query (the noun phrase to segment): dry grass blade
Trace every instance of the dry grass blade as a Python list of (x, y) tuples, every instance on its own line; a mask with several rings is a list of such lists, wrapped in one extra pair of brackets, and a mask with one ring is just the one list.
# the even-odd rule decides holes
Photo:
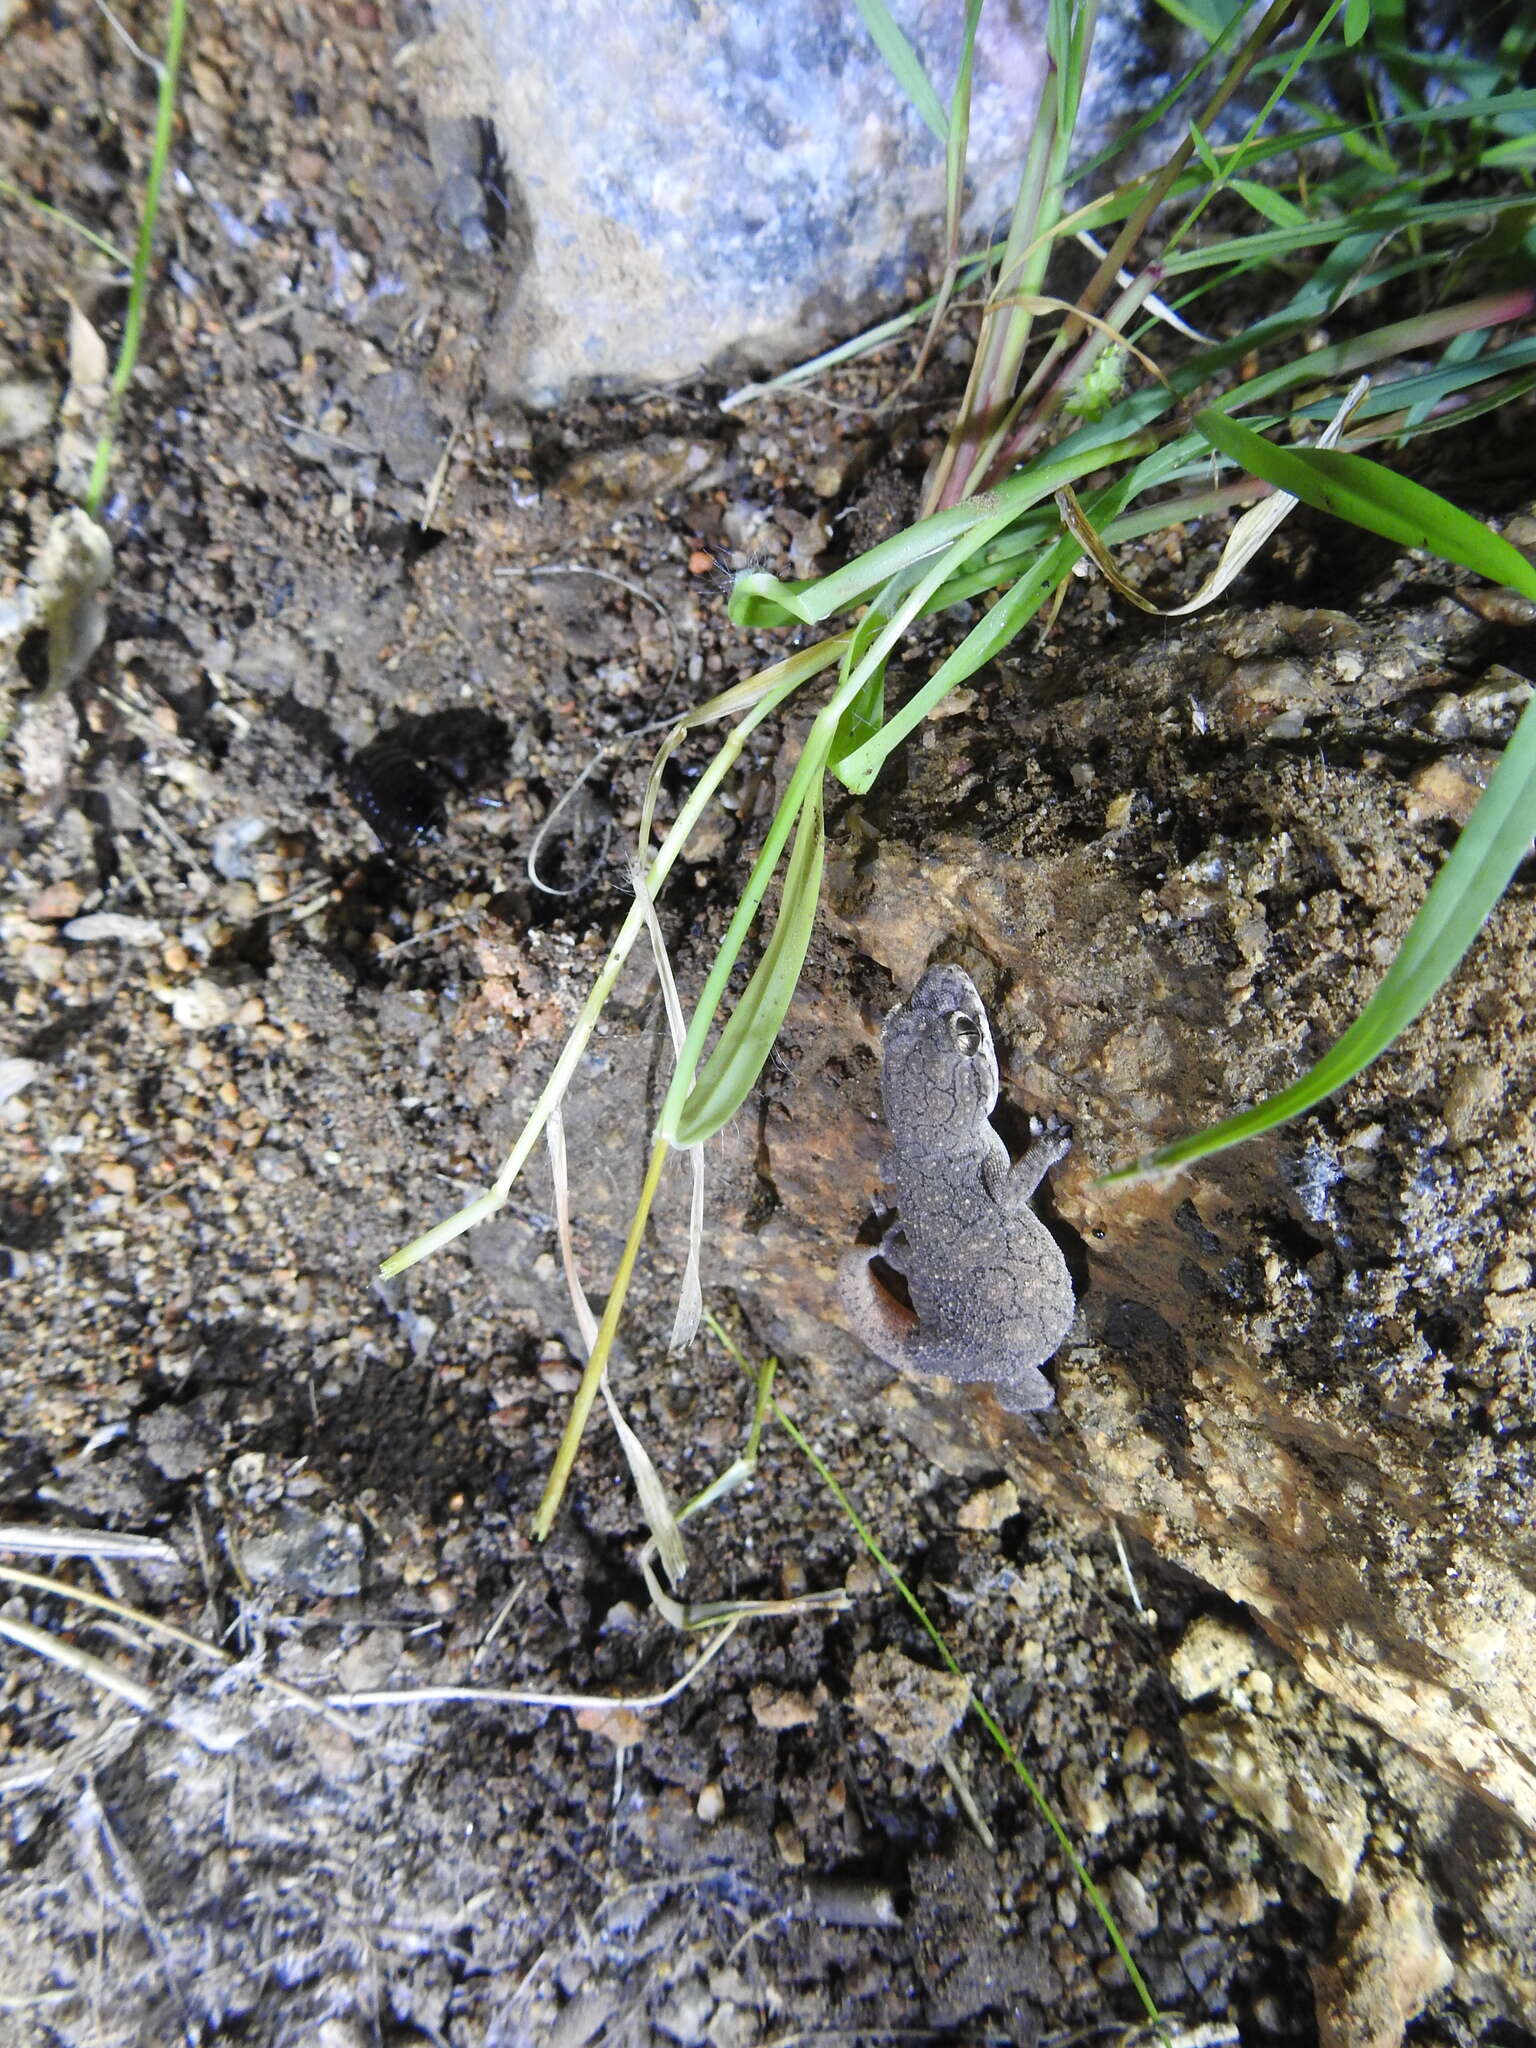
[(17, 1525), (0, 1525), (0, 1551), (16, 1554), (88, 1557), (181, 1567), (184, 1561), (170, 1545), (157, 1539), (110, 1531), (74, 1529), (50, 1529)]
[[(681, 1532), (664, 1485), (644, 1445), (624, 1417), (613, 1394), (605, 1367), (601, 1375), (600, 1389), (631, 1472), (647, 1524), (672, 1584), (679, 1584), (686, 1573), (687, 1559)], [(569, 1178), (562, 1109), (555, 1108), (546, 1127), (546, 1140), (551, 1163), (559, 1244), (565, 1273), (585, 1352), (589, 1361), (598, 1339), (599, 1325), (591, 1310), (577, 1269), (570, 1217)]]
[[(1216, 346), (1215, 337), (1206, 334), (1189, 324), (1163, 299), (1154, 293), (1147, 296), (1144, 302), (1149, 312), (1156, 318), (1191, 341), (1204, 346)], [(1107, 253), (1094, 236), (1084, 230), (1079, 230), (1074, 238), (1101, 262)], [(1122, 267), (1116, 274), (1116, 281), (1121, 288), (1128, 288), (1135, 282), (1134, 273)]]
[[(1279, 490), (1248, 510), (1235, 522), (1217, 564), (1191, 599), (1167, 609), (1144, 597), (1120, 572), (1106, 544), (1088, 519), (1069, 484), (1054, 494), (1064, 524), (1118, 594), (1143, 611), (1165, 618), (1185, 617), (1209, 606), (1226, 591), (1300, 502), (1290, 494)], [(1333, 448), (1369, 390), (1369, 379), (1362, 377), (1355, 382), (1333, 419), (1318, 437), (1316, 447)]]
[[(1014, 307), (1032, 315), (1052, 312), (1073, 315), (1115, 347), (1131, 355), (1143, 369), (1159, 383), (1167, 387), (1169, 380), (1153, 358), (1129, 340), (1115, 320), (1081, 312), (1071, 303), (1049, 295), (1033, 294), (1015, 294), (997, 304)], [(1140, 297), (1151, 304), (1150, 291), (1144, 289)], [(1133, 285), (1138, 281), (1131, 279), (1129, 283)]]
[(548, 1693), (517, 1689), (454, 1687), (428, 1687), (412, 1690), (328, 1694), (327, 1704), (340, 1710), (461, 1703), (555, 1708), (560, 1710), (610, 1712), (621, 1708), (636, 1712), (653, 1711), (670, 1703), (691, 1687), (725, 1647), (739, 1625), (739, 1620), (728, 1621), (679, 1680), (658, 1694), (634, 1696)]
[[(703, 1146), (689, 1148), (691, 1187), (688, 1248), (679, 1298), (668, 1348), (673, 1352), (684, 1349), (696, 1336), (702, 1314), (701, 1262), (705, 1215), (705, 1164)], [(676, 1060), (681, 1055), (687, 1034), (681, 1003), (655, 905), (639, 865), (631, 865), (630, 883), (644, 912)]]
[(710, 1602), (680, 1603), (670, 1598), (657, 1582), (651, 1562), (651, 1547), (648, 1543), (638, 1559), (654, 1604), (675, 1629), (693, 1631), (723, 1623), (735, 1624), (750, 1619), (791, 1616), (814, 1611), (840, 1613), (848, 1611), (854, 1601), (844, 1588), (833, 1588), (797, 1595), (758, 1599), (728, 1599)]
[(605, 1371), (601, 1384), (605, 1403), (629, 1465), (654, 1546), (674, 1587), (680, 1584), (687, 1572), (687, 1556), (680, 1529), (664, 1484), (644, 1446), (619, 1409)]
[(970, 1786), (954, 1756), (945, 1748), (940, 1750), (936, 1760), (949, 1781), (957, 1800), (985, 1850), (994, 1856), (997, 1851), (997, 1841), (980, 1810)]
[[(561, 1100), (576, 1071), (588, 1041), (631, 948), (639, 936), (645, 920), (637, 902), (625, 920), (540, 1097), (491, 1187), (383, 1262), (379, 1276), (391, 1279), (499, 1212), (538, 1141), (551, 1109)], [(675, 864), (709, 802), (758, 725), (795, 689), (837, 661), (848, 636), (841, 635), (784, 659), (754, 681), (751, 706), (699, 778), (647, 872), (653, 894)], [(595, 1385), (584, 1406), (595, 1397)]]
[[(168, 1622), (139, 1610), (98, 1591), (0, 1564), (0, 1582), (51, 1595), (114, 1617), (146, 1635), (181, 1647), (227, 1671), (235, 1668), (238, 1661), (228, 1652)], [(311, 1695), (282, 1679), (246, 1667), (253, 1684), (308, 1712), (318, 1714), (341, 1732), (355, 1737), (355, 1732), (345, 1722), (333, 1716)]]
[(136, 1862), (119, 1839), (104, 1808), (93, 1780), (87, 1780), (81, 1795), (77, 1824), (77, 1841), (85, 1828), (92, 1830), (103, 1864), (95, 1879), (99, 1895), (106, 1897), (109, 1888), (104, 1881), (109, 1871), (119, 1893), (128, 1902), (155, 1957), (172, 1999), (182, 2015), (182, 2032), (188, 2048), (197, 2048), (203, 2033), (191, 2009), (183, 1974), (174, 1964), (166, 1937), (151, 1909), (144, 1882)]
[(0, 1614), (0, 1636), (85, 1679), (92, 1684), (122, 1699), (142, 1713), (154, 1717), (162, 1717), (166, 1705), (158, 1695), (106, 1662), (27, 1622)]
[(571, 1224), (568, 1159), (564, 1130), (563, 1107), (558, 1103), (550, 1113), (545, 1132), (546, 1143), (551, 1169), (558, 1239), (564, 1273), (585, 1355), (589, 1358), (598, 1333), (598, 1322), (592, 1311), (577, 1269)]

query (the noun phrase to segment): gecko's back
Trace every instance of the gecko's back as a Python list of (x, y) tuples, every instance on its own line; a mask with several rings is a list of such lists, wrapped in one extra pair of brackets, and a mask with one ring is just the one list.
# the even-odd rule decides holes
[[(1049, 1406), (1054, 1394), (1036, 1368), (1058, 1350), (1076, 1310), (1072, 1287), (1061, 1250), (1027, 1204), (1042, 1174), (1067, 1148), (1058, 1136), (1039, 1141), (1015, 1168), (988, 1118), (998, 1096), (998, 1072), (991, 1032), (978, 993), (963, 969), (945, 965), (928, 971), (907, 1003), (892, 1014), (884, 1033), (883, 1098), (893, 1142), (886, 1173), (898, 1205), (899, 1221), (880, 1251), (906, 1279), (916, 1320), (901, 1327), (877, 1302), (867, 1315), (846, 1283), (843, 1290), (866, 1342), (895, 1365), (961, 1380), (994, 1382), (1005, 1405), (1024, 1410)], [(862, 1261), (864, 1287), (875, 1287), (866, 1256)]]

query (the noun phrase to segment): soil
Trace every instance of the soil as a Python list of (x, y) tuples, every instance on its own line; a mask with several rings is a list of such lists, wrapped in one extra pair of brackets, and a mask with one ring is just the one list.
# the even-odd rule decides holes
[[(29, 670), (5, 758), (7, 880), (0, 906), (7, 1076), (0, 1511), (8, 1523), (153, 1537), (159, 1558), (11, 1559), (0, 1697), (5, 1846), (0, 2034), (26, 2044), (558, 2044), (1061, 2038), (1143, 2017), (1123, 1966), (1023, 1782), (926, 1677), (939, 1660), (815, 1470), (771, 1423), (754, 1478), (693, 1522), (688, 1598), (790, 1602), (742, 1624), (691, 1684), (655, 1710), (599, 1705), (677, 1688), (698, 1649), (656, 1610), (637, 1562), (646, 1528), (613, 1430), (594, 1422), (552, 1539), (529, 1533), (580, 1368), (565, 1322), (504, 1301), (483, 1233), (387, 1287), (378, 1262), (487, 1181), (517, 1123), (502, 1095), (544, 1074), (629, 904), (621, 853), (637, 828), (650, 730), (783, 647), (731, 629), (713, 556), (825, 568), (901, 516), (956, 395), (953, 362), (893, 403), (901, 362), (846, 373), (830, 396), (723, 416), (708, 384), (526, 417), (485, 387), (479, 348), (497, 318), (497, 263), (445, 231), (423, 135), (390, 70), (397, 25), (365, 0), (323, 18), (265, 7), (196, 10), (161, 281), (119, 440), (105, 520), (116, 551), (105, 645), (68, 692), (49, 698)], [(1276, 2048), (1317, 2038), (1313, 1976), (1346, 1926), (1331, 1853), (1238, 1800), (1219, 1709), (1191, 1740), (1169, 1658), (1195, 1622), (1244, 1627), (1205, 1587), (1085, 1517), (1040, 1509), (983, 1461), (943, 1469), (882, 1404), (785, 1358), (775, 1386), (1064, 1819), (1162, 2008)], [(73, 7), (11, 24), (0, 163), (27, 190), (131, 247), (152, 117), (153, 81), (100, 13)], [(117, 340), (120, 276), (30, 209), (8, 200), (0, 323), (7, 378), (71, 383), (82, 412), (6, 447), (0, 566), (13, 588), (70, 495), (93, 434), (89, 331)], [(713, 1340), (667, 1356), (675, 1271), (645, 1259), (628, 1316), (620, 1397), (675, 1499), (697, 1493), (743, 1449), (753, 1409), (748, 1379)], [(696, 990), (771, 802), (784, 742), (771, 724), (663, 908), (680, 981)], [(1418, 1767), (1283, 1672), (1285, 1737), (1335, 1760), (1378, 1843), (1423, 1802)], [(1320, 561), (1303, 522), (1252, 587), (1257, 599), (1324, 605), (1381, 568), (1368, 549)], [(632, 1194), (643, 1165), (625, 1103), (588, 1116), (572, 1179)], [(636, 968), (586, 1078), (653, 1065), (654, 994)], [(1474, 2040), (1503, 1996), (1429, 1974), (1415, 2041)], [(1147, 647), (1085, 583), (1058, 631), (1110, 667)], [(503, 1219), (552, 1291), (561, 1289), (547, 1181), (530, 1178)], [(328, 1694), (478, 1687), (482, 1701), (317, 1711)], [(183, 1629), (204, 1651), (20, 1578), (23, 1567)], [(815, 998), (856, 1014), (847, 949), (819, 948)], [(708, 1292), (755, 1362), (766, 1321)], [(705, 756), (683, 751), (666, 787), (672, 809)], [(831, 820), (834, 858), (853, 859), (853, 814)], [(130, 7), (125, 26), (153, 46), (158, 16)]]

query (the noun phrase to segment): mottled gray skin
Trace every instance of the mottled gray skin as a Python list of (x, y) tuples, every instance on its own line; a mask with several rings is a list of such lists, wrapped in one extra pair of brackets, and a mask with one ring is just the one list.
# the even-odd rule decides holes
[[(1018, 1413), (1044, 1409), (1054, 1402), (1054, 1390), (1037, 1368), (1056, 1353), (1072, 1322), (1076, 1302), (1062, 1251), (1028, 1205), (1044, 1173), (1066, 1153), (1071, 1140), (1059, 1131), (1044, 1131), (1016, 1165), (987, 1119), (1000, 1093), (997, 1060), (985, 1010), (970, 976), (953, 965), (929, 969), (907, 1003), (893, 1011), (884, 1028), (883, 1102), (893, 1142), (884, 1170), (900, 1216), (878, 1247), (860, 1247), (842, 1261), (838, 1290), (859, 1337), (897, 1369), (993, 1384), (1002, 1406)], [(916, 1320), (881, 1287), (869, 1267), (877, 1255), (906, 1279)]]

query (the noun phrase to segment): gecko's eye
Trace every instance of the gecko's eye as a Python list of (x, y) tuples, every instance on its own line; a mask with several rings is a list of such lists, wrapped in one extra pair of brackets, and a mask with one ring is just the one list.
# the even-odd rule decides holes
[(981, 1032), (979, 1024), (970, 1014), (964, 1011), (951, 1012), (948, 1021), (951, 1035), (956, 1048), (963, 1057), (970, 1058), (979, 1050), (981, 1042)]

